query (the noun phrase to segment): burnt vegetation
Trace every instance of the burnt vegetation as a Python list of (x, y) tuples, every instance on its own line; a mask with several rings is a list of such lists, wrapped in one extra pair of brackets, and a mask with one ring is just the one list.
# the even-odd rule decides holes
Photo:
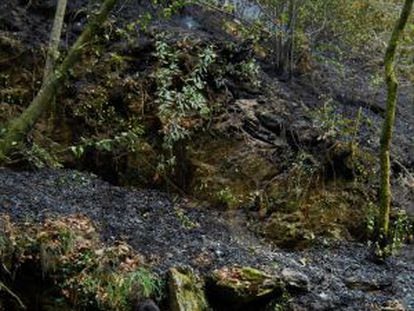
[(0, 11), (0, 310), (201, 310), (369, 310), (411, 310), (414, 306), (413, 251), (414, 181), (414, 124), (413, 1), (350, 0), (346, 1), (259, 0), (227, 1), (123, 1), (1, 0)]

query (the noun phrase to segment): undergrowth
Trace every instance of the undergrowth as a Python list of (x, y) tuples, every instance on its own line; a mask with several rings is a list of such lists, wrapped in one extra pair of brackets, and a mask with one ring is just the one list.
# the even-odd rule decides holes
[[(63, 299), (70, 305), (80, 308), (93, 308), (99, 310), (128, 310), (138, 302), (148, 298), (159, 298), (162, 294), (162, 284), (158, 276), (150, 271), (143, 261), (142, 257), (135, 253), (127, 244), (119, 243), (112, 246), (106, 246), (101, 243), (97, 233), (89, 219), (82, 216), (70, 216), (65, 218), (49, 219), (42, 224), (31, 224), (27, 223), (20, 225), (11, 222), (5, 215), (1, 220), (2, 233), (0, 237), (0, 258), (4, 266), (1, 279), (9, 280), (13, 276), (18, 278), (21, 267), (31, 265), (33, 276), (49, 280), (56, 288), (59, 296), (47, 298), (58, 301)], [(22, 301), (26, 304), (25, 297), (21, 297)], [(13, 281), (8, 285), (13, 289)]]

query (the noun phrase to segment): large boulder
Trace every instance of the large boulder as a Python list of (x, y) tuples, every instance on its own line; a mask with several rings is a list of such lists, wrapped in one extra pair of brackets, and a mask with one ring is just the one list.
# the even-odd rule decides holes
[(217, 305), (224, 310), (245, 310), (251, 307), (252, 305), (263, 304), (275, 297), (280, 296), (283, 292), (283, 284), (275, 278), (259, 270), (249, 267), (240, 267), (235, 266), (231, 267), (226, 267), (213, 271), (208, 281), (208, 291), (210, 301)]

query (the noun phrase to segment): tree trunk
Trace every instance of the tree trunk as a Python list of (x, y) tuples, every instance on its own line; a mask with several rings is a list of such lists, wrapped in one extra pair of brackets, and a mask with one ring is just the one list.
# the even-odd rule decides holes
[(109, 13), (118, 0), (105, 0), (99, 12), (88, 25), (71, 48), (60, 66), (48, 77), (38, 93), (29, 106), (21, 115), (10, 122), (5, 133), (0, 142), (0, 162), (4, 161), (6, 157), (14, 148), (27, 134), (44, 112), (48, 111), (51, 98), (54, 96), (56, 88), (64, 81), (69, 71), (75, 64), (85, 45), (92, 37), (98, 27), (106, 20)]
[(389, 223), (391, 199), (390, 169), (390, 150), (397, 103), (397, 97), (398, 83), (395, 71), (395, 57), (398, 44), (407, 22), (412, 9), (414, 0), (406, 0), (403, 7), (401, 14), (393, 30), (385, 55), (384, 63), (385, 67), (385, 76), (388, 94), (387, 93), (386, 113), (383, 125), (380, 143), (380, 164), (381, 168), (380, 191), (380, 210), (378, 222), (379, 240), (384, 247), (388, 242), (389, 234)]
[(47, 55), (44, 71), (43, 82), (44, 84), (50, 75), (55, 67), (55, 63), (58, 58), (59, 54), (59, 46), (60, 40), (64, 19), (66, 9), (67, 5), (67, 0), (58, 0), (53, 26), (51, 32), (50, 40)]
[(286, 47), (287, 57), (286, 62), (286, 67), (285, 71), (287, 71), (289, 80), (291, 80), (293, 76), (293, 72), (294, 52), (294, 46), (296, 26), (297, 8), (296, 1), (294, 0), (290, 0), (289, 7), (289, 12), (288, 35), (288, 39)]
[[(62, 31), (67, 4), (67, 0), (58, 0), (53, 24), (50, 36), (49, 46), (47, 51), (47, 55), (45, 64), (43, 80), (43, 85), (47, 80), (55, 68), (55, 64), (59, 56), (59, 45)], [(61, 107), (56, 107), (56, 96), (53, 96), (50, 100), (50, 110), (49, 108), (50, 116), (48, 122), (48, 133), (53, 135), (55, 126), (58, 124), (58, 112), (62, 112), (62, 109), (58, 109)]]

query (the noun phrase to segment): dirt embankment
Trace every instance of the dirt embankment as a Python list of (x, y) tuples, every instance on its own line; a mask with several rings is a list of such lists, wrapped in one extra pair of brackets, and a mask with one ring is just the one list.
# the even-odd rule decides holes
[[(87, 147), (83, 157), (74, 159), (72, 154), (59, 154), (61, 162), (68, 167), (92, 171), (114, 183), (153, 186), (159, 179), (154, 169), (162, 156), (163, 126), (158, 114), (157, 102), (157, 87), (151, 78), (160, 64), (154, 56), (156, 35), (167, 30), (171, 36), (165, 41), (180, 53), (180, 68), (193, 68), (199, 52), (187, 46), (215, 45), (218, 61), (215, 70), (206, 77), (204, 94), (210, 109), (217, 104), (220, 108), (206, 121), (191, 117), (183, 120), (183, 124), (203, 124), (204, 130), (196, 131), (175, 150), (180, 167), (175, 170), (177, 174), (169, 177), (188, 193), (200, 199), (234, 207), (247, 206), (254, 200), (264, 202), (260, 208), (266, 217), (287, 207), (312, 213), (325, 195), (311, 190), (326, 188), (328, 192), (337, 189), (336, 180), (349, 180), (365, 174), (375, 176), (376, 157), (385, 99), (384, 88), (373, 88), (370, 82), (372, 71), (379, 68), (360, 69), (362, 60), (352, 60), (343, 65), (340, 72), (332, 65), (311, 60), (313, 66), (310, 72), (298, 74), (289, 82), (276, 75), (268, 58), (257, 56), (249, 41), (228, 33), (222, 25), (232, 17), (194, 7), (182, 9), (169, 20), (157, 20), (156, 8), (145, 1), (135, 2), (127, 1), (119, 5), (113, 12), (109, 29), (104, 30), (105, 35), (112, 36), (110, 42), (95, 42), (97, 50), (88, 51), (68, 84), (60, 91), (59, 100), (65, 111), (59, 126), (51, 135), (45, 132), (46, 122), (40, 122), (28, 140), (51, 152), (82, 143), (82, 136), (97, 140), (114, 137), (115, 126), (105, 124), (128, 124), (136, 121), (144, 127), (143, 149), (129, 154), (122, 149), (104, 153), (91, 146)], [(46, 46), (52, 21), (55, 1), (38, 0), (28, 2), (8, 0), (0, 3), (2, 15), (0, 22), (2, 85), (0, 108), (2, 123), (15, 116), (29, 103), (39, 86), (35, 81), (40, 79), (44, 56), (42, 50)], [(413, 208), (412, 170), (414, 141), (411, 134), (414, 117), (411, 107), (412, 86), (404, 84), (401, 90), (393, 150), (393, 168), (395, 184), (395, 205), (412, 212)], [(80, 0), (69, 3), (61, 45), (63, 50), (67, 48), (85, 26), (87, 13), (95, 4), (86, 5), (86, 1)], [(219, 71), (226, 67), (238, 68), (241, 63), (255, 57), (261, 69), (258, 78), (262, 87), (254, 87), (231, 72), (222, 77), (222, 88), (213, 85)], [(375, 199), (376, 178), (364, 180), (366, 186), (343, 190), (348, 194), (344, 204), (350, 206)], [(132, 34), (124, 34), (126, 25), (145, 12), (155, 13), (155, 17), (144, 32), (138, 24)], [(349, 149), (337, 145), (352, 140), (361, 150), (361, 158), (355, 161)], [(353, 130), (359, 109), (361, 113), (359, 127)], [(127, 37), (113, 36), (112, 27)], [(341, 205), (339, 192), (332, 205)], [(94, 73), (83, 72), (88, 67), (94, 67)], [(104, 111), (114, 111), (108, 120)], [(180, 91), (181, 85), (172, 91)], [(354, 194), (362, 188), (362, 194)]]

